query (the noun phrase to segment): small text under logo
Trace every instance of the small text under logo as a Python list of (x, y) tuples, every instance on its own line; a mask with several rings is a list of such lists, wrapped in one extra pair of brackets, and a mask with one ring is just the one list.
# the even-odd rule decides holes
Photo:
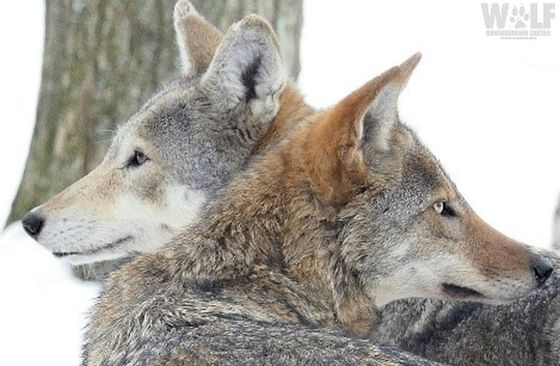
[(523, 5), (508, 3), (481, 3), (482, 11), (486, 29), (486, 35), (503, 39), (536, 39), (540, 37), (551, 35), (551, 23), (555, 16), (555, 3), (539, 3), (521, 4)]

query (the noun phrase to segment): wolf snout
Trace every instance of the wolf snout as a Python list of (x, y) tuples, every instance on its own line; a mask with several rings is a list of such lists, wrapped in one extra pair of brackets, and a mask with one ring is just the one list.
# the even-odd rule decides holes
[(23, 227), (26, 233), (32, 237), (32, 238), (36, 239), (39, 234), (44, 226), (45, 218), (39, 213), (35, 211), (30, 211), (23, 217), (22, 222)]
[(536, 280), (539, 287), (543, 285), (551, 275), (553, 271), (553, 267), (550, 261), (545, 258), (541, 256), (534, 256), (531, 260), (530, 265), (533, 272)]

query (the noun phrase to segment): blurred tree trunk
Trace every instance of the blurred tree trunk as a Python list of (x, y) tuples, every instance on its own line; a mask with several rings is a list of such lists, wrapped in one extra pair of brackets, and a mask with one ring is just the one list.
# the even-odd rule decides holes
[[(59, 1), (46, 1), (46, 23), (43, 68), (35, 128), (23, 177), (7, 223), (21, 218), (28, 210), (42, 203), (96, 167), (104, 155), (116, 126), (123, 122), (166, 82), (178, 76), (178, 61), (172, 17), (175, 0), (133, 0), (121, 1), (93, 0), (63, 0)], [(278, 33), (288, 71), (295, 81), (299, 72), (299, 44), (302, 22), (302, 0), (191, 0), (200, 13), (221, 30), (226, 30), (231, 23), (252, 12), (262, 15), (270, 21)]]

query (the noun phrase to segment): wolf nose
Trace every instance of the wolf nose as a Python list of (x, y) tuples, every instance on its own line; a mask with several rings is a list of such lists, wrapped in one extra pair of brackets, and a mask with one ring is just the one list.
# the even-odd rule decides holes
[(23, 217), (22, 222), (23, 227), (27, 234), (34, 238), (36, 238), (39, 234), (44, 225), (44, 218), (39, 214), (34, 211), (29, 212)]
[(531, 262), (531, 267), (533, 270), (538, 286), (542, 286), (550, 276), (553, 271), (553, 267), (549, 260), (548, 260), (543, 257), (539, 256), (535, 256)]

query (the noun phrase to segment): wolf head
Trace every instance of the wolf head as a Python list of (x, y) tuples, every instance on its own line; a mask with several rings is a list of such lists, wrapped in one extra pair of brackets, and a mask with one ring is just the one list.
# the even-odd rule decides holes
[(418, 54), (367, 83), (332, 108), (317, 115), (294, 136), (287, 150), (295, 168), (307, 183), (326, 218), (328, 231), (336, 231), (330, 244), (329, 275), (339, 319), (350, 328), (359, 330), (371, 317), (370, 304), (381, 306), (393, 300), (408, 297), (424, 297), (469, 300), (493, 303), (501, 303), (521, 297), (544, 282), (552, 271), (551, 263), (532, 253), (526, 246), (508, 238), (495, 230), (479, 218), (461, 195), (438, 161), (419, 140), (411, 130), (400, 122), (397, 110), (398, 98), (410, 75), (421, 58)]
[(183, 76), (151, 99), (118, 131), (103, 161), (94, 171), (25, 216), (22, 222), (26, 231), (57, 256), (66, 258), (74, 264), (114, 259), (133, 253), (149, 251), (161, 245), (197, 216), (198, 210), (213, 193), (244, 167), (256, 145), (266, 133), (279, 109), (279, 97), (284, 88), (285, 79), (277, 40), (269, 24), (256, 16), (249, 16), (232, 27), (225, 36), (201, 18), (187, 1), (178, 1), (174, 15), (177, 38), (183, 69)]

